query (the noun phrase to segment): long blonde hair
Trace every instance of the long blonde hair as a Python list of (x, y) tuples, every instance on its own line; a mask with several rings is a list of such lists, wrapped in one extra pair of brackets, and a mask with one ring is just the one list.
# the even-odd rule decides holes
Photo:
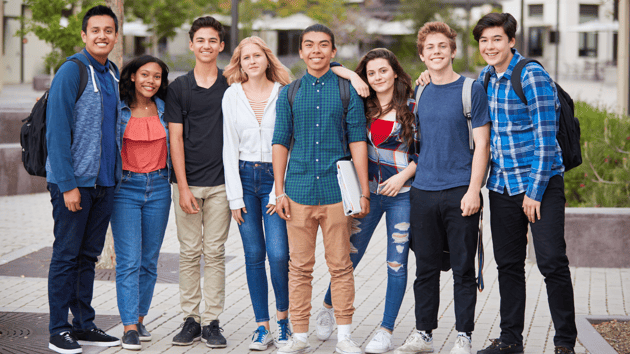
[(287, 70), (263, 40), (259, 37), (255, 36), (251, 36), (243, 39), (236, 48), (230, 61), (229, 65), (226, 66), (223, 73), (230, 85), (234, 83), (243, 83), (248, 81), (248, 76), (241, 69), (241, 55), (243, 47), (248, 44), (256, 44), (262, 49), (266, 56), (269, 64), (268, 68), (266, 70), (266, 75), (267, 79), (273, 82), (279, 82), (282, 86), (289, 84), (291, 81), (289, 73)]

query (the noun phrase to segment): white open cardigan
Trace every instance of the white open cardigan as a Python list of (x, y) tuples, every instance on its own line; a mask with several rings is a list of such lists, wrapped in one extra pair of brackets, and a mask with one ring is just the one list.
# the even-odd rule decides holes
[[(272, 163), (272, 141), (276, 116), (276, 102), (281, 85), (276, 82), (268, 99), (264, 111), (261, 123), (259, 124), (240, 83), (234, 83), (226, 90), (222, 101), (223, 119), (223, 158), (226, 189), (229, 205), (231, 210), (239, 209), (244, 207), (243, 192), (239, 171), (239, 160)], [(275, 183), (269, 196), (269, 204), (275, 204)]]

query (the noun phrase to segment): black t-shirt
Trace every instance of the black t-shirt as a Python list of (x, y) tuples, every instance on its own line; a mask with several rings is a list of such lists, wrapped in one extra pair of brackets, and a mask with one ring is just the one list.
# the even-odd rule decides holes
[[(191, 86), (190, 97), (190, 107), (185, 123), (182, 114), (182, 109), (187, 103), (183, 101), (183, 91), (186, 81), (184, 76), (178, 78), (169, 85), (165, 105), (164, 121), (184, 124), (184, 140), (185, 162), (187, 182), (191, 186), (198, 186), (205, 187), (221, 185), (225, 183), (222, 155), (223, 143), (223, 117), (221, 105), (224, 93), (229, 86), (220, 69), (215, 83), (208, 89), (197, 86), (193, 71), (189, 71), (186, 75)], [(176, 182), (175, 174), (173, 173), (172, 178)]]

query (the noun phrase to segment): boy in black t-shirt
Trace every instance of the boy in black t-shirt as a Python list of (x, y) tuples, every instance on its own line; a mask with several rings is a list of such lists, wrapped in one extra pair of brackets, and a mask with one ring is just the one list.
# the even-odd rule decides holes
[[(230, 222), (230, 215), (225, 186), (222, 156), (223, 137), (222, 132), (223, 117), (221, 107), (223, 95), (229, 85), (216, 64), (217, 55), (224, 49), (224, 29), (220, 22), (210, 16), (195, 19), (189, 32), (190, 37), (189, 48), (195, 54), (196, 62), (194, 69), (173, 82), (168, 89), (164, 120), (169, 122), (171, 157), (174, 171), (173, 178), (173, 192), (178, 238), (180, 242), (180, 303), (184, 314), (185, 322), (181, 332), (173, 338), (173, 345), (189, 345), (200, 337), (211, 348), (226, 348), (226, 341), (221, 332), (218, 317), (223, 310), (225, 295), (225, 248)], [(200, 280), (200, 259), (203, 251), (205, 261), (203, 295), (206, 307), (203, 313), (199, 311), (202, 295)]]

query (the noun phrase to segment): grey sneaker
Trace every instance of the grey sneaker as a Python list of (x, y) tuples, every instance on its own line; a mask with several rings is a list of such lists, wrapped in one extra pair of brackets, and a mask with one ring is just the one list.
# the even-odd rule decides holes
[(316, 332), (317, 338), (323, 341), (327, 340), (330, 337), (334, 330), (335, 321), (334, 314), (334, 309), (332, 308), (329, 309), (323, 306), (322, 306), (319, 311), (316, 317)]
[(299, 340), (292, 337), (288, 340), (287, 344), (278, 350), (278, 354), (301, 354), (309, 352), (311, 348), (309, 342), (303, 342)]
[(137, 326), (138, 333), (139, 335), (140, 341), (151, 341), (152, 337), (151, 334), (142, 323), (138, 323)]
[(184, 346), (191, 345), (195, 341), (200, 340), (201, 336), (201, 328), (200, 324), (195, 321), (192, 317), (188, 317), (184, 323), (181, 331), (173, 338), (172, 343), (174, 345), (180, 346)]
[(434, 352), (432, 338), (425, 337), (421, 334), (416, 331), (414, 331), (406, 340), (403, 345), (395, 350), (393, 354), (414, 354), (426, 352)]
[(142, 347), (141, 342), (139, 337), (139, 333), (135, 330), (127, 330), (129, 331), (125, 332), (122, 338), (122, 347), (123, 349), (134, 350), (141, 350)]
[(227, 342), (225, 338), (221, 333), (223, 330), (219, 325), (219, 320), (214, 320), (208, 325), (203, 327), (202, 340), (205, 341), (207, 346), (211, 348), (223, 348), (227, 347)]

